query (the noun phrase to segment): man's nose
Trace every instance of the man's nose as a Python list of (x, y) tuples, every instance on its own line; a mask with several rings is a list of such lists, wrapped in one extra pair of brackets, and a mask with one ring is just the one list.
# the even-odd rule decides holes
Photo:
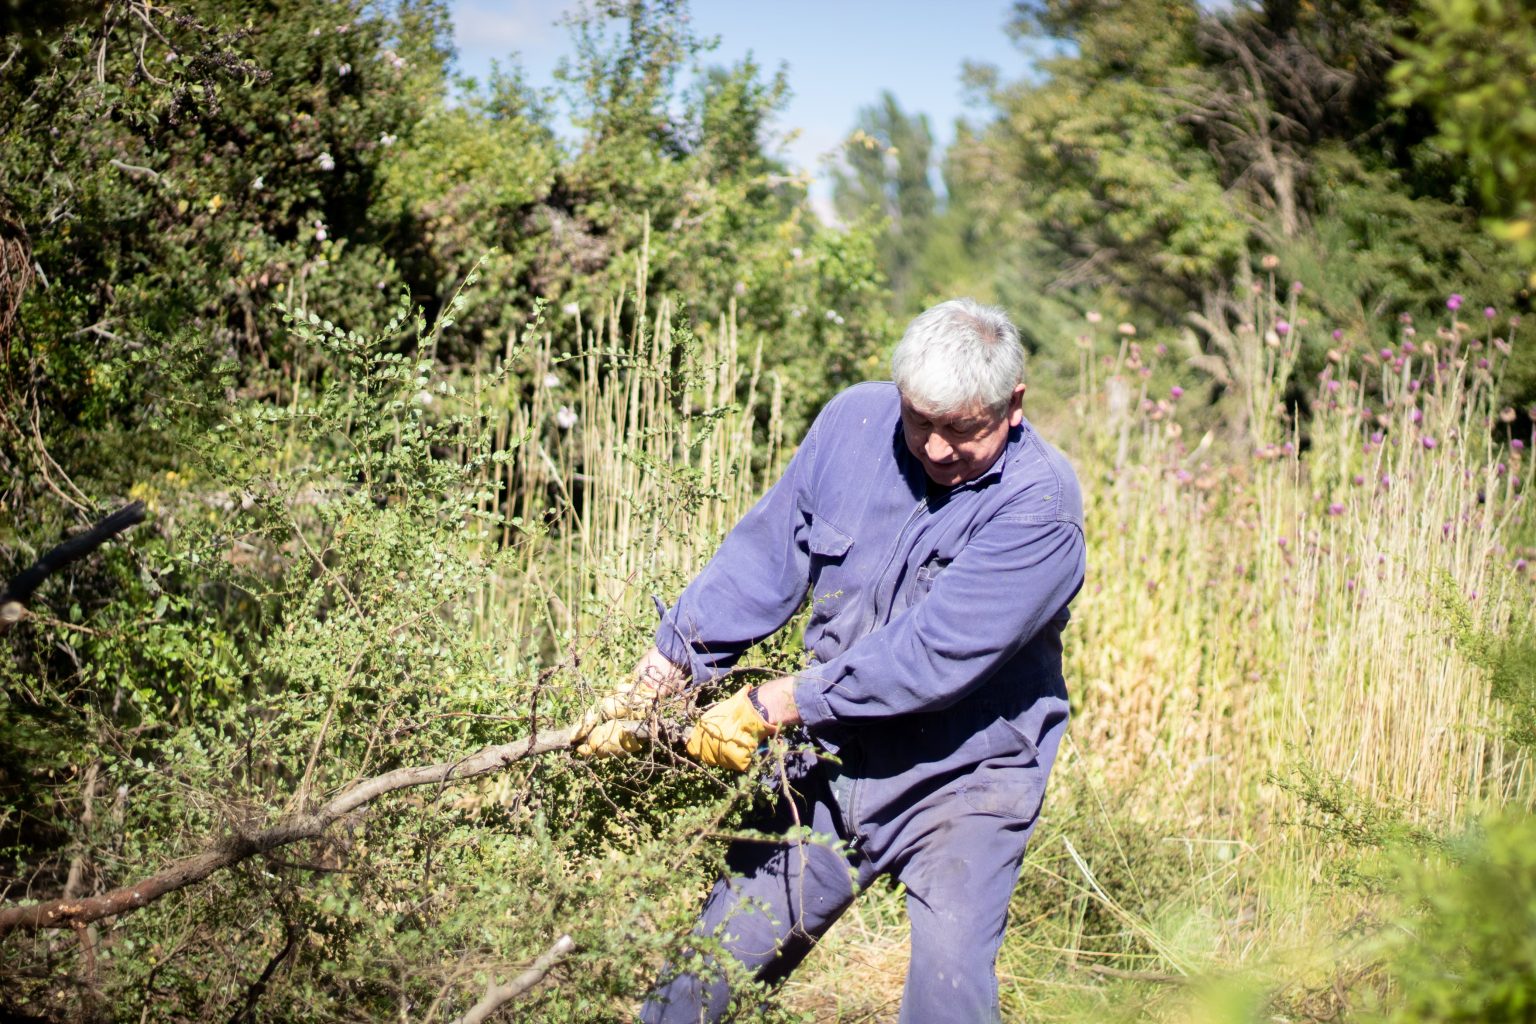
[(936, 431), (929, 434), (925, 441), (924, 450), (929, 460), (937, 464), (949, 461), (954, 453), (954, 449)]

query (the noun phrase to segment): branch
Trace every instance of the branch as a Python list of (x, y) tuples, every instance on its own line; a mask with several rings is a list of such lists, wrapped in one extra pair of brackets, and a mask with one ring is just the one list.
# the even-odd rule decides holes
[(145, 177), (155, 180), (159, 180), (161, 175), (152, 168), (130, 164), (113, 158), (108, 161), (112, 166), (134, 177)]
[[(459, 760), (425, 766), (400, 768), (351, 785), (316, 812), (282, 815), (273, 825), (250, 834), (237, 833), (211, 842), (203, 852), (178, 861), (139, 882), (87, 899), (64, 899), (0, 909), (0, 938), (14, 929), (68, 928), (137, 910), (167, 894), (198, 883), (215, 872), (249, 858), (300, 841), (320, 838), (336, 822), (381, 796), (400, 789), (467, 779), (499, 771), (522, 759), (569, 748), (580, 726), (572, 726), (481, 749)], [(637, 725), (636, 734), (645, 740), (661, 734), (643, 723)]]
[(504, 1004), (522, 996), (540, 982), (554, 966), (575, 950), (575, 943), (569, 935), (563, 935), (524, 972), (508, 983), (501, 985), (490, 983), (484, 996), (454, 1024), (480, 1024)]
[(25, 602), (48, 577), (89, 554), (108, 540), (145, 519), (145, 507), (143, 501), (135, 501), (102, 519), (86, 531), (54, 547), (32, 566), (11, 579), (0, 594), (0, 632), (21, 618)]

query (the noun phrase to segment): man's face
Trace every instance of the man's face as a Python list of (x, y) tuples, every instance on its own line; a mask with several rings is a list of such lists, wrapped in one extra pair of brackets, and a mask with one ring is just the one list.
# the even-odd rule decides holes
[(942, 415), (925, 410), (901, 396), (901, 417), (905, 442), (909, 450), (920, 462), (930, 480), (938, 486), (951, 487), (977, 478), (990, 469), (1004, 449), (1010, 429), (1022, 421), (1022, 398), (1026, 386), (1017, 386), (1005, 411), (998, 415), (983, 407)]

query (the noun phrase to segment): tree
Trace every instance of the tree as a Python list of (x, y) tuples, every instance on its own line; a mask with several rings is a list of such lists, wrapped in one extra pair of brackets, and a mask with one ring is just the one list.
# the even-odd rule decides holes
[[(1300, 312), (1310, 321), (1375, 332), (1383, 313), (1421, 313), (1462, 292), (1505, 311), (1519, 311), (1518, 261), (1477, 225), (1480, 202), (1470, 164), (1458, 161), (1438, 139), (1433, 110), (1400, 94), (1394, 103), (1389, 72), (1408, 34), (1432, 31), (1405, 0), (1331, 0), (1315, 4), (1275, 0), (1251, 7), (1207, 8), (1185, 0), (1029, 0), (1015, 4), (1014, 33), (1054, 38), (1058, 56), (1041, 64), (1042, 77), (989, 87), (995, 116), (948, 157), (953, 191), (965, 195), (988, 251), (1009, 268), (1000, 295), (1020, 309), (1026, 331), (1059, 346), (1076, 333), (1067, 314), (1097, 307), (1174, 332), (1193, 328), (1208, 348), (1243, 324), (1246, 299), (1233, 293), (1272, 256), (1280, 259), (1279, 273), (1301, 283)], [(1516, 124), (1517, 88), (1511, 106), (1488, 123)], [(1508, 379), (1512, 399), (1525, 392), (1518, 371)], [(1465, 35), (1455, 46), (1463, 55), (1476, 49)]]
[(904, 113), (892, 92), (884, 91), (875, 105), (860, 109), (854, 130), (843, 145), (843, 166), (833, 172), (833, 200), (838, 214), (849, 223), (871, 218), (878, 224), (881, 264), (891, 288), (893, 311), (910, 313), (921, 286), (921, 260), (932, 233), (938, 204), (931, 178), (933, 138), (926, 115)]

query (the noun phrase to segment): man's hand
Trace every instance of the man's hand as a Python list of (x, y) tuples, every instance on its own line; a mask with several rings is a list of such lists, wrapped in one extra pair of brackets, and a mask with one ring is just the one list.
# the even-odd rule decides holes
[(760, 686), (757, 691), (757, 696), (765, 711), (767, 720), (776, 727), (800, 724), (802, 720), (799, 714), (794, 693), (794, 687), (798, 677), (791, 675), (779, 677)]
[(574, 739), (578, 756), (613, 756), (638, 752), (644, 746), (635, 734), (639, 725), (654, 716), (661, 700), (679, 690), (686, 678), (684, 670), (669, 661), (653, 645), (635, 666), (633, 677), (619, 684), (611, 693), (585, 712)]
[(750, 686), (745, 686), (733, 696), (716, 704), (706, 711), (689, 733), (686, 745), (689, 754), (704, 763), (743, 772), (749, 767), (753, 754), (764, 737), (775, 734), (777, 730), (753, 705), (749, 696)]

